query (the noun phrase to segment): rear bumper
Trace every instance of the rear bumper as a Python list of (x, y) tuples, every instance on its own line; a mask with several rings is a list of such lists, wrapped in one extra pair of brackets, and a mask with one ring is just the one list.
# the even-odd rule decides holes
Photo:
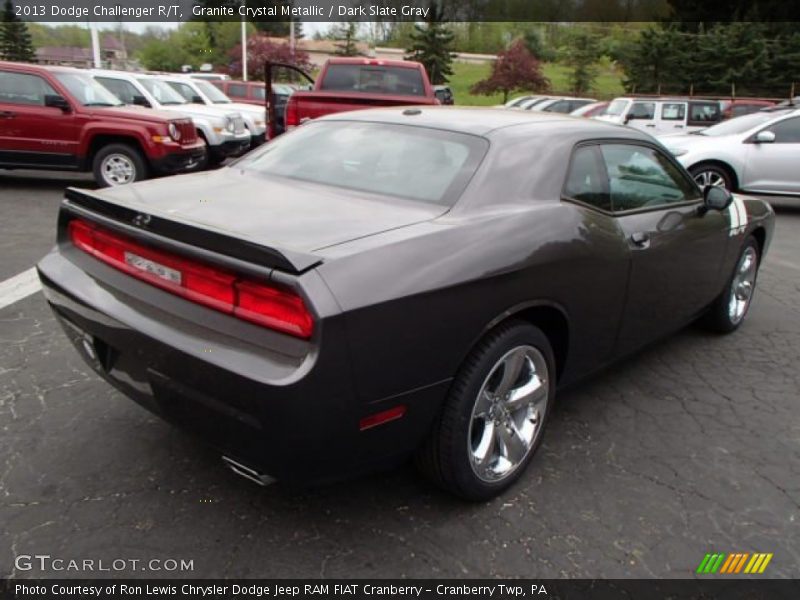
[[(164, 292), (147, 287), (154, 303), (137, 292), (129, 296), (114, 285), (101, 283), (55, 249), (38, 264), (46, 299), (78, 352), (97, 374), (148, 410), (195, 434), (224, 454), (279, 480), (311, 484), (335, 480), (390, 466), (406, 458), (420, 443), (447, 389), (444, 383), (375, 402), (359, 401), (350, 380), (346, 342), (331, 343), (331, 352), (297, 352), (297, 341), (289, 338), (285, 348), (273, 344), (271, 349), (260, 347), (256, 336), (251, 341), (211, 330), (197, 313), (206, 309), (192, 305), (185, 321), (161, 310), (166, 301), (157, 297)], [(358, 430), (361, 418), (401, 404), (408, 408), (405, 417), (365, 431)], [(344, 333), (335, 319), (325, 325), (325, 336), (340, 338)], [(137, 281), (128, 281), (131, 293), (139, 291)], [(98, 265), (98, 271), (106, 280), (105, 265)], [(183, 302), (170, 296), (170, 302)]]

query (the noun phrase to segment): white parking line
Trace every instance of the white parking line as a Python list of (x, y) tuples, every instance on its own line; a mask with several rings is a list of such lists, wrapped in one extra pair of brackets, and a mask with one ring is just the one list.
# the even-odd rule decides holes
[(23, 272), (0, 283), (0, 310), (24, 298), (37, 292), (41, 289), (41, 284), (35, 268), (31, 268)]

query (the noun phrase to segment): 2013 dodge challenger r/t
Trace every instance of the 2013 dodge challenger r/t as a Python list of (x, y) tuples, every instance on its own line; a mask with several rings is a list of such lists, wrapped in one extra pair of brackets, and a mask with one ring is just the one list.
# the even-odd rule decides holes
[(737, 329), (749, 311), (759, 265), (772, 237), (775, 216), (768, 204), (712, 186), (701, 191), (690, 175), (652, 138), (631, 128), (544, 113), (426, 107), (378, 109), (333, 115), (309, 123), (222, 169), (98, 191), (68, 189), (59, 213), (57, 245), (38, 265), (46, 296), (68, 336), (95, 371), (140, 404), (213, 443), (233, 470), (255, 481), (321, 482), (393, 464), (413, 454), (422, 470), (444, 488), (470, 500), (492, 497), (519, 478), (538, 446), (558, 388), (698, 319), (722, 333)]

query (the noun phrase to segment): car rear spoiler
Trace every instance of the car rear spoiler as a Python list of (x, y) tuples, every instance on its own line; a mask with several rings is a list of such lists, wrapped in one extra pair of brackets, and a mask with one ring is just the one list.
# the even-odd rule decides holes
[(62, 202), (60, 223), (65, 212), (110, 226), (135, 237), (146, 240), (149, 234), (161, 237), (176, 242), (249, 263), (257, 266), (273, 268), (293, 274), (300, 274), (323, 262), (320, 258), (310, 254), (274, 248), (258, 244), (254, 241), (231, 236), (192, 224), (184, 223), (133, 209), (104, 199), (96, 193), (74, 188), (67, 188)]

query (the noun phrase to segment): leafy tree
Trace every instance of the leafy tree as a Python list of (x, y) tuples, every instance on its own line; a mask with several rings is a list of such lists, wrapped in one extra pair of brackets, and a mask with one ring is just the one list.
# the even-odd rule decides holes
[(492, 95), (499, 92), (503, 92), (503, 102), (507, 101), (510, 93), (521, 91), (546, 91), (550, 86), (550, 82), (542, 73), (540, 62), (529, 52), (523, 40), (518, 39), (506, 50), (499, 53), (488, 78), (476, 83), (470, 90), (472, 94)]
[(0, 25), (0, 58), (5, 60), (23, 62), (34, 62), (36, 58), (30, 34), (26, 25), (15, 13), (11, 0), (6, 0), (4, 4), (2, 21)]
[(359, 23), (355, 21), (340, 23), (333, 30), (333, 39), (336, 41), (334, 54), (341, 56), (358, 56), (362, 55), (357, 46)]
[(571, 68), (569, 79), (571, 90), (577, 95), (588, 93), (592, 87), (597, 74), (596, 64), (601, 57), (601, 50), (597, 38), (591, 33), (584, 29), (578, 29), (571, 33), (569, 43), (564, 53), (565, 63)]
[(443, 22), (443, 11), (432, 1), (429, 6), (429, 12), (424, 25), (416, 24), (414, 30), (411, 34), (411, 44), (407, 51), (406, 60), (413, 60), (423, 64), (433, 85), (446, 84), (453, 73), (451, 50), (455, 34), (447, 28)]
[(183, 64), (190, 64), (192, 60), (188, 54), (181, 48), (167, 39), (153, 39), (145, 44), (137, 54), (140, 60), (146, 69), (159, 71), (178, 72)]
[[(276, 42), (263, 35), (255, 35), (247, 40), (248, 64), (248, 77), (259, 81), (264, 75), (264, 66), (267, 61), (290, 64), (308, 72), (313, 68), (308, 54), (304, 51), (296, 49), (292, 51), (288, 42)], [(239, 76), (242, 72), (241, 57), (241, 43), (229, 51), (230, 61), (228, 67), (228, 72), (233, 75)]]

